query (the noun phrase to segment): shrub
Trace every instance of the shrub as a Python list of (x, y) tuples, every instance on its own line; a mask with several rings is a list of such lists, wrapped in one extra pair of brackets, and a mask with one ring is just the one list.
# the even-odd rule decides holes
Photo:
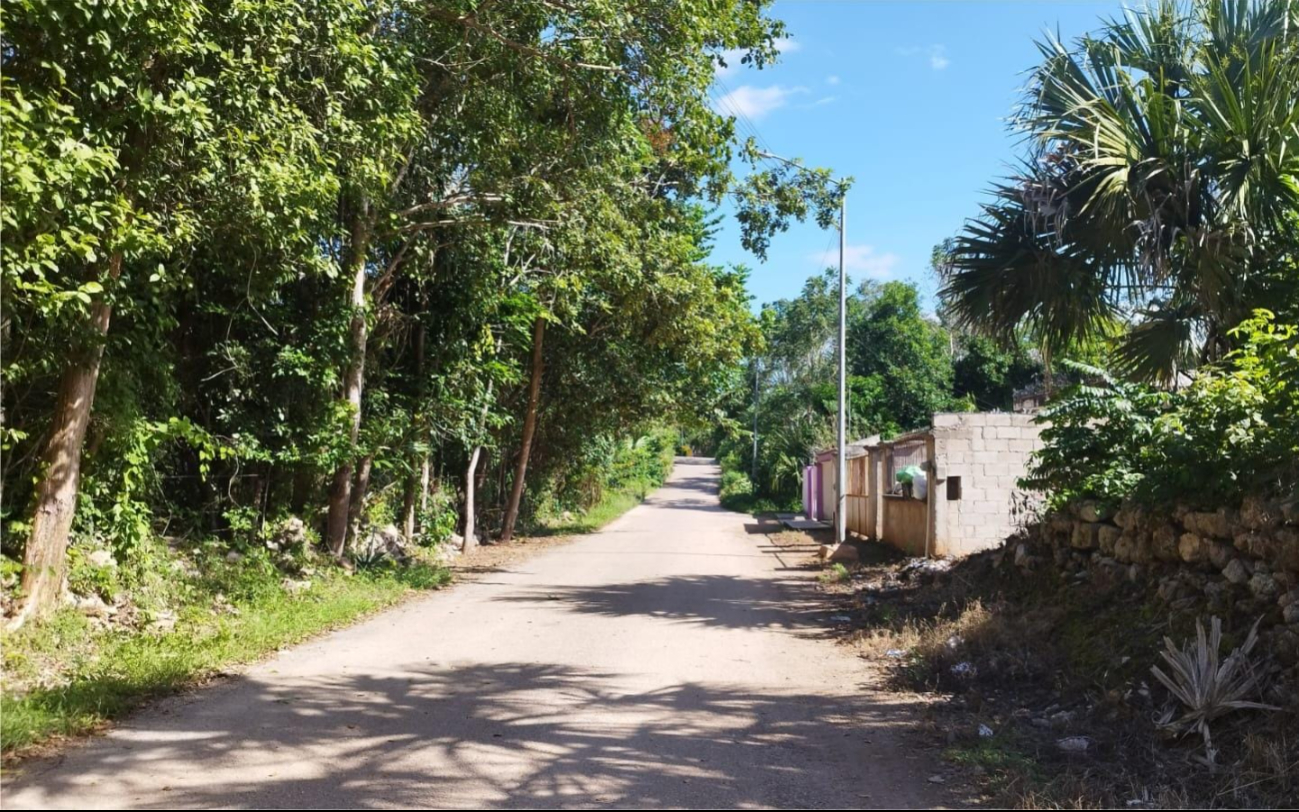
[(737, 470), (725, 470), (722, 475), (719, 488), (719, 496), (722, 504), (729, 508), (738, 502), (746, 500), (752, 496), (754, 491), (753, 483), (745, 473)]
[(1208, 506), (1235, 502), (1251, 492), (1285, 493), (1299, 483), (1299, 331), (1294, 326), (1276, 324), (1272, 313), (1261, 310), (1231, 332), (1239, 346), (1219, 364), (1201, 370), (1186, 389), (1176, 392), (1118, 380), (1097, 369), (1074, 364), (1090, 381), (1070, 388), (1042, 413), (1044, 448), (1036, 454), (1023, 486), (1047, 493), (1053, 507), (1081, 497), (1116, 502), (1129, 497), (1147, 503), (1189, 502)]

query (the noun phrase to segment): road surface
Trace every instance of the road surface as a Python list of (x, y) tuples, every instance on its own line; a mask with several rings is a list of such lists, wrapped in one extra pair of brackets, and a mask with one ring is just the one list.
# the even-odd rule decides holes
[(32, 764), (4, 790), (4, 808), (209, 807), (519, 808), (524, 807), (921, 807), (945, 802), (932, 782), (935, 764), (904, 735), (914, 712), (865, 686), (862, 664), (821, 636), (827, 619), (811, 610), (811, 576), (757, 533), (751, 519), (718, 507), (716, 466), (699, 459), (681, 459), (666, 487), (601, 531), (288, 651), (217, 686), (162, 702), (56, 760)]

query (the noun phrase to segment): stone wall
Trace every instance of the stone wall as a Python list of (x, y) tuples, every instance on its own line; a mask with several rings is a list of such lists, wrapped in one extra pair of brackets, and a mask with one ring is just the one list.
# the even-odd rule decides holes
[[(1018, 480), (1026, 474), (1031, 454), (1041, 448), (1040, 430), (1032, 415), (1009, 413), (951, 413), (935, 415), (933, 421), (933, 469), (935, 477), (933, 496), (935, 551), (937, 555), (962, 555), (1000, 545), (1005, 538), (1015, 530), (1021, 505), (1027, 497), (1018, 487)], [(949, 499), (948, 483), (952, 477), (960, 477), (959, 499)]]
[(1278, 648), (1299, 659), (1299, 500), (1298, 496), (1287, 501), (1247, 498), (1239, 508), (1222, 508), (1211, 512), (1186, 509), (1154, 510), (1128, 504), (1111, 513), (1096, 503), (1084, 502), (1044, 520), (1024, 541), (1010, 543), (1014, 565), (1027, 569), (1051, 565), (1080, 573), (1087, 571), (1149, 584), (1173, 607), (1223, 616), (1233, 612), (1262, 617), (1264, 627), (1275, 627), (1272, 636)]

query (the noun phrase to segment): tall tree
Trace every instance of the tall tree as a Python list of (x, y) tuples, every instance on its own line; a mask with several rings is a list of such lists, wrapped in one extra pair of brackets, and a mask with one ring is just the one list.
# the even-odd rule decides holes
[(1116, 343), (1119, 364), (1135, 376), (1169, 379), (1191, 363), (1219, 357), (1231, 346), (1229, 329), (1257, 307), (1299, 307), (1299, 287), (1292, 273), (1299, 238), (1299, 7), (1288, 0), (1208, 0), (1194, 3), (1160, 0), (1068, 45), (1052, 39), (1039, 45), (1042, 57), (1016, 119), (1033, 149), (1019, 173), (993, 190), (993, 199), (955, 241), (943, 293), (953, 313), (971, 327), (1007, 340), (1025, 326), (1051, 355), (1087, 339), (1103, 336), (1116, 318), (1129, 326)]

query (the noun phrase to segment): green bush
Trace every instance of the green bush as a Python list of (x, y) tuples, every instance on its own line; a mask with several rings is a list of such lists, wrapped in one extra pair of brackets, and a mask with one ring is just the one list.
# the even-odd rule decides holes
[(754, 490), (752, 482), (748, 476), (740, 471), (731, 469), (723, 472), (720, 482), (719, 495), (724, 503), (729, 499), (751, 496)]
[(1036, 456), (1023, 485), (1047, 494), (1053, 507), (1084, 497), (1115, 503), (1126, 498), (1153, 504), (1179, 502), (1207, 506), (1235, 503), (1248, 493), (1287, 493), (1299, 485), (1299, 331), (1293, 325), (1277, 325), (1271, 312), (1261, 310), (1231, 332), (1239, 347), (1219, 364), (1200, 371), (1188, 388), (1175, 392), (1117, 380), (1094, 368), (1077, 367), (1094, 382), (1071, 387), (1042, 414), (1044, 447)]

